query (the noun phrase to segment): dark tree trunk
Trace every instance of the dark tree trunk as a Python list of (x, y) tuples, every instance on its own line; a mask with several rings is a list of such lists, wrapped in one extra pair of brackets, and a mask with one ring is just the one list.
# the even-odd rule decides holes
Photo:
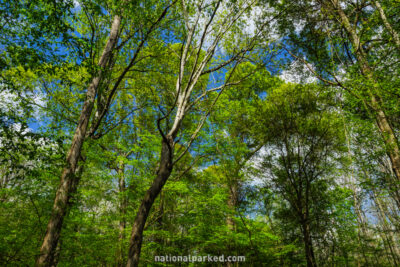
[(304, 219), (302, 222), (302, 227), (303, 237), (305, 249), (306, 258), (307, 262), (307, 267), (315, 267), (317, 266), (316, 263), (313, 248), (309, 225), (307, 222), (308, 221)]
[[(164, 209), (165, 201), (163, 192), (160, 193), (159, 202), (160, 200), (159, 207), (159, 211), (157, 212), (156, 229), (159, 230), (163, 230), (163, 226), (164, 222), (163, 223), (164, 213)], [(161, 236), (156, 235), (154, 240), (159, 246), (155, 251), (155, 255), (162, 255), (162, 249), (161, 249), (164, 243), (164, 238)]]
[(138, 266), (141, 249), (142, 242), (143, 238), (143, 232), (145, 224), (151, 208), (155, 200), (161, 191), (172, 171), (173, 149), (173, 137), (167, 136), (165, 141), (163, 138), (159, 168), (156, 177), (151, 186), (147, 191), (137, 213), (133, 226), (131, 235), (130, 240), (128, 258), (127, 267)]
[(83, 105), (79, 119), (66, 160), (66, 165), (62, 172), (60, 184), (57, 190), (52, 210), (52, 213), (48, 223), (46, 232), (40, 250), (40, 254), (36, 261), (36, 266), (51, 266), (54, 258), (55, 252), (62, 228), (64, 217), (66, 216), (71, 195), (78, 185), (78, 181), (74, 175), (81, 152), (82, 146), (84, 142), (96, 95), (98, 87), (103, 75), (103, 70), (108, 64), (114, 47), (117, 42), (121, 19), (119, 16), (115, 16), (112, 25), (109, 38), (98, 64), (100, 68), (99, 72), (92, 80), (86, 92), (86, 98)]

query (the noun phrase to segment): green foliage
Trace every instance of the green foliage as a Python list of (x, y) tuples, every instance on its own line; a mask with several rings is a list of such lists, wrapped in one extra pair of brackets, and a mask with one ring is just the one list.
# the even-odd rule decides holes
[[(145, 226), (141, 258), (141, 266), (165, 266), (171, 264), (154, 262), (156, 255), (246, 256), (245, 266), (307, 266), (306, 243), (311, 244), (317, 266), (399, 266), (400, 262), (400, 207), (399, 182), (393, 173), (393, 165), (387, 153), (392, 150), (375, 124), (377, 111), (370, 98), (374, 93), (394, 132), (395, 143), (399, 132), (399, 50), (377, 11), (373, 1), (342, 1), (342, 7), (360, 38), (360, 45), (373, 74), (367, 76), (348, 35), (329, 1), (259, 1), (242, 10), (248, 1), (222, 1), (202, 47), (197, 46), (202, 39), (201, 30), (195, 29), (185, 68), (179, 81), (181, 57), (190, 28), (201, 5), (191, 0), (174, 2), (162, 20), (154, 24), (170, 1), (31, 0), (0, 2), (0, 266), (34, 266), (52, 209), (54, 197), (84, 101), (86, 90), (97, 73), (103, 71), (89, 123), (90, 130), (104, 107), (104, 98), (110, 97), (110, 103), (96, 131), (86, 137), (78, 164), (83, 170), (74, 174), (80, 185), (70, 198), (71, 204), (64, 222), (53, 266), (121, 266), (126, 264), (130, 234), (140, 203), (157, 174), (163, 135), (170, 129), (177, 111), (177, 80), (186, 86), (193, 77), (190, 72), (205, 57), (225, 21), (233, 23), (220, 42), (205, 70), (219, 66), (218, 71), (202, 74), (188, 97), (188, 106), (174, 145), (174, 159), (182, 155), (174, 165), (171, 175), (152, 207)], [(98, 62), (109, 35), (111, 17), (121, 14), (122, 22), (117, 46), (106, 67), (100, 70)], [(394, 31), (399, 32), (399, 6), (392, 1), (382, 0), (381, 5)], [(279, 78), (297, 55), (300, 69), (294, 70), (299, 76), (299, 83), (288, 83)], [(219, 0), (203, 2), (204, 9), (197, 25), (206, 26)], [(302, 81), (304, 62), (321, 81), (309, 84)], [(182, 266), (226, 266), (210, 263), (181, 263)], [(234, 19), (228, 11), (233, 13), (243, 11), (245, 15)], [(230, 61), (232, 54), (250, 48)], [(204, 125), (191, 140), (204, 118)], [(310, 237), (306, 238), (304, 228), (309, 229)], [(137, 56), (130, 69), (125, 68)]]

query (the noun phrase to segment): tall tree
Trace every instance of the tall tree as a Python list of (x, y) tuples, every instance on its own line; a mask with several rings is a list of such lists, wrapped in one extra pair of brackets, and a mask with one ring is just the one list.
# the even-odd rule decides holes
[[(224, 42), (228, 43), (228, 36), (232, 39), (245, 13), (250, 11), (256, 1), (241, 1), (233, 3), (217, 0), (209, 3), (193, 1), (188, 4), (183, 2), (181, 8), (184, 28), (182, 42), (178, 51), (178, 63), (174, 72), (176, 76), (176, 82), (173, 103), (158, 121), (158, 125), (163, 121), (169, 121), (172, 116), (171, 126), (165, 132), (159, 127), (162, 138), (162, 147), (160, 155), (160, 164), (155, 179), (143, 198), (134, 222), (130, 242), (127, 266), (134, 266), (138, 265), (143, 236), (143, 230), (152, 205), (172, 172), (174, 164), (181, 159), (193, 142), (225, 87), (241, 82), (239, 81), (230, 81), (232, 71), (227, 75), (222, 85), (211, 88), (199, 88), (201, 78), (223, 69), (234, 69), (238, 62), (242, 60), (244, 55), (252, 49), (258, 38), (259, 32), (242, 40), (237, 44), (238, 48), (227, 50), (228, 54), (222, 60), (214, 58), (218, 49)], [(193, 131), (184, 150), (175, 156), (174, 148), (176, 144), (176, 139), (186, 117), (190, 110), (201, 100), (215, 91), (219, 91), (204, 112), (197, 126)], [(193, 97), (197, 94), (197, 98)]]
[[(166, 7), (161, 5), (161, 12), (147, 20), (148, 24), (138, 28), (145, 33), (136, 45), (136, 50), (121, 73), (118, 74), (116, 82), (111, 85), (107, 77), (113, 69), (118, 53), (123, 45), (133, 38), (129, 29), (125, 34), (125, 38), (121, 39), (122, 31), (122, 23), (126, 24), (130, 20), (122, 21), (122, 16), (127, 13), (127, 9), (141, 7), (136, 3), (132, 3), (124, 1), (121, 2), (117, 1), (115, 10), (109, 10), (113, 15), (108, 38), (91, 78), (88, 88), (85, 95), (85, 100), (82, 106), (78, 121), (66, 159), (66, 166), (63, 171), (61, 176), (60, 185), (56, 193), (51, 217), (49, 221), (40, 251), (41, 251), (36, 263), (37, 266), (49, 266), (53, 261), (55, 250), (59, 239), (64, 218), (68, 209), (70, 196), (74, 193), (79, 181), (75, 175), (75, 170), (81, 157), (81, 152), (84, 141), (88, 137), (94, 136), (102, 120), (108, 109), (115, 94), (126, 74), (138, 60), (138, 56), (149, 36), (153, 32), (160, 22), (166, 15), (171, 3), (167, 2)], [(96, 95), (99, 100), (97, 106), (97, 110), (90, 128), (89, 123), (95, 103)], [(119, 46), (120, 39), (122, 43)]]
[(260, 134), (265, 136), (266, 148), (266, 155), (265, 166), (271, 180), (273, 187), (288, 203), (292, 217), (301, 229), (307, 266), (317, 266), (315, 254), (315, 231), (318, 226), (318, 220), (326, 219), (329, 206), (327, 194), (329, 186), (334, 182), (329, 178), (334, 172), (335, 161), (339, 158), (343, 143), (339, 128), (340, 122), (337, 114), (329, 101), (330, 93), (318, 92), (323, 90), (314, 85), (289, 85), (284, 84), (269, 93), (260, 118), (265, 129), (260, 128)]
[(383, 58), (390, 56), (398, 59), (398, 50), (392, 47), (396, 44), (391, 41), (393, 32), (389, 30), (389, 34), (380, 34), (380, 29), (385, 27), (378, 8), (372, 1), (343, 1), (335, 0), (321, 1), (307, 1), (296, 3), (273, 4), (277, 9), (289, 15), (285, 21), (281, 20), (280, 27), (284, 36), (288, 36), (282, 44), (285, 50), (293, 57), (303, 64), (317, 77), (323, 82), (343, 89), (350, 98), (357, 99), (359, 108), (368, 113), (370, 117), (374, 119), (385, 145), (387, 155), (390, 160), (396, 182), (400, 179), (400, 154), (398, 139), (396, 134), (397, 124), (393, 116), (397, 111), (393, 97), (398, 100), (396, 90), (388, 84), (397, 84), (398, 80), (387, 74), (392, 71), (398, 72), (395, 67), (396, 63), (387, 64)]

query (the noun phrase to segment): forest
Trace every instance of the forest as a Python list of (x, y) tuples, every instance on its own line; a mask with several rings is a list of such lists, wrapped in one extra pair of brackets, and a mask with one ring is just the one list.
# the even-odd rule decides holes
[(119, 266), (350, 266), (400, 266), (400, 0), (0, 0), (0, 266)]

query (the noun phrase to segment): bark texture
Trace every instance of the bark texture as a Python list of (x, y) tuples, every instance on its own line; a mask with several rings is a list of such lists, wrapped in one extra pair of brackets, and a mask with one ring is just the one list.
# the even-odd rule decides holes
[(83, 105), (77, 126), (75, 130), (70, 149), (67, 154), (66, 165), (63, 170), (59, 187), (57, 189), (51, 216), (48, 223), (46, 232), (40, 250), (40, 254), (36, 261), (36, 266), (51, 266), (60, 236), (64, 218), (66, 216), (71, 195), (75, 191), (78, 184), (75, 174), (78, 161), (81, 155), (82, 146), (85, 140), (89, 122), (91, 116), (98, 87), (103, 76), (104, 70), (108, 63), (118, 38), (118, 34), (121, 22), (120, 16), (116, 15), (113, 20), (108, 40), (98, 63), (99, 69), (98, 73), (92, 80), (86, 92), (86, 98)]
[(159, 169), (158, 169), (156, 177), (151, 186), (147, 191), (137, 213), (133, 226), (131, 235), (129, 249), (127, 266), (130, 267), (134, 266), (138, 266), (141, 249), (142, 242), (143, 238), (143, 232), (145, 224), (151, 208), (155, 200), (168, 179), (172, 171), (173, 164), (173, 139), (171, 136), (167, 136), (162, 142), (162, 146)]

